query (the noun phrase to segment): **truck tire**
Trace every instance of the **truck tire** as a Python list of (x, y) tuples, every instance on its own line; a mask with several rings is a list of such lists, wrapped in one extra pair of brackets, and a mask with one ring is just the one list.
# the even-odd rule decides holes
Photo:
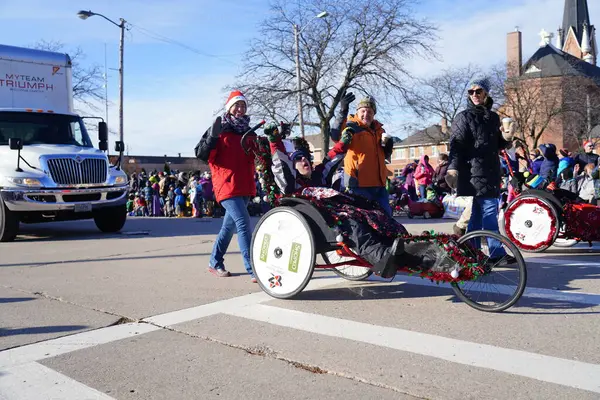
[(19, 227), (19, 219), (16, 213), (9, 210), (8, 209), (0, 197), (0, 242), (8, 242), (13, 241), (16, 237), (18, 233)]
[(118, 206), (102, 208), (94, 212), (94, 219), (95, 223), (99, 230), (105, 233), (114, 233), (120, 231), (123, 227), (126, 221), (127, 213), (125, 205)]

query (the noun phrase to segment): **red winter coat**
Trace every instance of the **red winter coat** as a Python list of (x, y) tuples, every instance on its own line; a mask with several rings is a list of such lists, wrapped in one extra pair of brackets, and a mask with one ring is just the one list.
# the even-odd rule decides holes
[(414, 173), (414, 177), (418, 185), (430, 185), (433, 180), (433, 176), (435, 172), (433, 168), (429, 163), (425, 161), (425, 156), (421, 156), (420, 161)]
[(208, 162), (212, 176), (213, 189), (217, 203), (233, 197), (245, 196), (252, 197), (256, 196), (256, 188), (254, 180), (255, 165), (253, 152), (246, 154), (241, 145), (241, 134), (224, 131), (216, 138), (210, 136), (210, 128), (202, 138), (196, 149), (197, 158), (204, 159)]

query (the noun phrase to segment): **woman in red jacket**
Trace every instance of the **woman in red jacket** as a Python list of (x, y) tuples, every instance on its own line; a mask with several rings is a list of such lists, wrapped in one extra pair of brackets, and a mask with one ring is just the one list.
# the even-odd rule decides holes
[(426, 155), (422, 155), (414, 174), (414, 178), (418, 186), (418, 188), (421, 199), (426, 199), (426, 189), (428, 185), (432, 184), (433, 180), (434, 171), (433, 167), (429, 163), (429, 157)]
[(255, 197), (256, 189), (254, 182), (254, 153), (246, 154), (241, 145), (241, 136), (250, 129), (250, 117), (246, 115), (247, 107), (246, 97), (239, 91), (232, 91), (227, 101), (225, 114), (221, 117), (217, 117), (211, 128), (208, 129), (195, 149), (196, 157), (208, 162), (212, 175), (213, 188), (216, 199), (226, 211), (221, 228), (214, 246), (209, 263), (209, 271), (219, 277), (227, 277), (231, 274), (225, 269), (224, 256), (235, 231), (238, 235), (238, 242), (246, 270), (251, 276), (252, 281), (256, 282), (250, 262), (250, 246), (252, 234), (250, 230), (250, 218), (247, 207), (250, 198)]

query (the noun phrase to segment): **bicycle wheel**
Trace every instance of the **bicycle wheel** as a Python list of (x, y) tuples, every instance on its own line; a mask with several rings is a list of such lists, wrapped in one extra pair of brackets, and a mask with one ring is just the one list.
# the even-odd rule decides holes
[[(333, 267), (332, 270), (334, 273), (343, 278), (352, 281), (361, 281), (367, 279), (372, 273), (371, 269), (367, 267), (363, 267), (351, 265), (340, 265), (342, 266)], [(325, 253), (321, 254), (323, 259), (326, 264), (335, 264), (340, 263), (346, 261), (351, 261), (355, 259), (349, 257), (345, 257), (338, 255), (336, 251), (332, 251)]]
[[(466, 234), (457, 240), (466, 255), (476, 260), (483, 273), (474, 279), (463, 283), (452, 283), (452, 287), (455, 293), (459, 298), (470, 306), (478, 310), (488, 312), (500, 312), (512, 307), (519, 299), (525, 290), (527, 277), (526, 264), (518, 248), (507, 238), (491, 231), (477, 231)], [(510, 257), (514, 257), (514, 263), (507, 262)]]

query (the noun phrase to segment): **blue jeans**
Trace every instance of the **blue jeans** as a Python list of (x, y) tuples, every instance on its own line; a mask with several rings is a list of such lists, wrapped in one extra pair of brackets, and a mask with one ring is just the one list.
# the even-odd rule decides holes
[(420, 198), (422, 199), (426, 199), (426, 190), (427, 186), (425, 185), (420, 185), (418, 186)]
[(247, 208), (249, 197), (234, 197), (222, 201), (221, 204), (226, 211), (224, 216), (222, 225), (211, 254), (209, 265), (214, 268), (225, 268), (224, 263), (224, 257), (235, 231), (238, 235), (238, 241), (244, 264), (246, 271), (251, 274), (252, 270), (250, 259), (250, 247), (252, 234), (250, 230), (250, 217)]
[(391, 207), (389, 203), (389, 194), (385, 187), (357, 187), (351, 189), (351, 192), (355, 194), (360, 195), (370, 200), (377, 202), (390, 217), (392, 216), (392, 211)]
[[(497, 233), (499, 232), (498, 223), (498, 199), (496, 198), (473, 197), (471, 217), (468, 224), (467, 232), (470, 232), (480, 230), (489, 230)], [(496, 258), (503, 257), (506, 253), (501, 243), (495, 239), (489, 239), (488, 245), (490, 253), (490, 258)], [(479, 243), (476, 244), (479, 248)]]

